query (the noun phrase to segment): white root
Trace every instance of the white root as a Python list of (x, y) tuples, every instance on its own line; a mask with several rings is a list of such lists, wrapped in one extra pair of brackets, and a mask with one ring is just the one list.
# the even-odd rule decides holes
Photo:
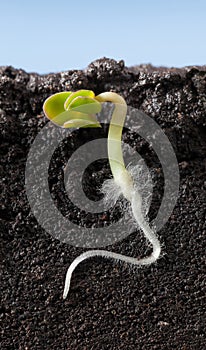
[[(160, 255), (161, 249), (160, 243), (154, 232), (149, 225), (149, 224), (142, 213), (142, 198), (138, 190), (130, 187), (130, 193), (126, 196), (130, 198), (132, 212), (135, 219), (139, 227), (143, 232), (145, 236), (152, 245), (153, 251), (151, 255), (142, 259), (138, 260), (135, 258), (112, 252), (104, 250), (91, 250), (81, 254), (74, 260), (68, 269), (66, 276), (65, 285), (63, 295), (63, 300), (67, 297), (70, 287), (71, 280), (72, 274), (77, 266), (83, 261), (87, 259), (92, 257), (99, 256), (106, 258), (110, 258), (138, 266), (149, 265), (153, 263), (158, 259)], [(124, 193), (124, 189), (122, 192)]]

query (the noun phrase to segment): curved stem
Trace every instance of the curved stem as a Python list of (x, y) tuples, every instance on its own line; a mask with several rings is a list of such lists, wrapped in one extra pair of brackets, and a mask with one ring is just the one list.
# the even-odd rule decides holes
[(121, 187), (123, 195), (131, 202), (131, 198), (129, 198), (130, 189), (132, 186), (132, 180), (130, 175), (126, 169), (125, 166), (122, 153), (122, 148), (121, 144), (122, 134), (124, 124), (127, 111), (127, 105), (125, 101), (121, 96), (116, 93), (112, 92), (105, 92), (100, 94), (95, 98), (100, 102), (111, 102), (115, 104), (114, 109), (111, 120), (109, 128), (108, 137), (108, 157), (112, 174), (117, 185)]

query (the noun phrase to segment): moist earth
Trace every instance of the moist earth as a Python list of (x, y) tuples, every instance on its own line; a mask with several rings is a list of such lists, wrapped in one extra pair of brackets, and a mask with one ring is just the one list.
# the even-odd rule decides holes
[[(206, 345), (205, 324), (205, 289), (206, 176), (206, 67), (165, 68), (144, 65), (126, 68), (123, 61), (103, 58), (92, 62), (85, 70), (72, 70), (55, 74), (39, 75), (8, 66), (0, 68), (1, 193), (0, 229), (1, 241), (1, 306), (0, 310), (1, 328), (1, 349), (43, 350), (48, 349), (62, 350), (99, 349), (153, 349), (204, 350)], [(167, 223), (158, 233), (162, 248), (162, 255), (156, 264), (138, 270), (125, 264), (117, 264), (110, 259), (93, 258), (80, 264), (73, 274), (70, 291), (66, 301), (62, 299), (65, 274), (70, 263), (85, 249), (66, 244), (54, 238), (40, 226), (30, 208), (25, 189), (25, 167), (29, 150), (36, 136), (47, 122), (42, 110), (43, 101), (54, 92), (91, 88), (96, 94), (106, 91), (115, 91), (125, 98), (128, 105), (144, 112), (158, 123), (169, 139), (174, 149), (179, 166), (180, 184), (178, 201)], [(95, 215), (81, 211), (70, 202), (63, 183), (63, 169), (73, 152), (86, 142), (107, 135), (107, 125), (100, 129), (87, 129), (75, 130), (54, 152), (49, 169), (49, 186), (54, 203), (66, 218), (76, 224), (89, 227), (109, 225), (121, 216), (120, 203), (113, 210)], [(155, 218), (163, 196), (164, 178), (161, 165), (151, 145), (137, 134), (124, 129), (123, 140), (136, 150), (146, 162), (152, 174), (154, 189), (149, 215), (150, 220)], [(104, 159), (93, 163), (86, 169), (83, 179), (84, 191), (91, 200), (103, 198), (99, 190), (104, 180), (111, 176), (108, 160)], [(140, 232), (137, 230), (122, 241), (109, 246), (108, 250), (139, 258), (150, 253), (151, 247)]]

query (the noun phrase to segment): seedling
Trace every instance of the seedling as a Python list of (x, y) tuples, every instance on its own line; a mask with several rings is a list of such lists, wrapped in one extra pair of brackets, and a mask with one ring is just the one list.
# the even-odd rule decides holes
[(57, 93), (49, 97), (44, 103), (43, 109), (46, 116), (54, 123), (63, 128), (97, 127), (101, 127), (96, 117), (96, 113), (100, 112), (102, 107), (101, 103), (106, 102), (110, 102), (114, 104), (114, 109), (109, 127), (108, 138), (108, 157), (110, 166), (114, 181), (118, 189), (118, 193), (123, 195), (131, 204), (132, 213), (138, 225), (146, 237), (153, 247), (153, 251), (151, 255), (145, 258), (138, 260), (134, 258), (111, 252), (104, 250), (91, 250), (81, 254), (75, 259), (69, 267), (66, 276), (63, 298), (66, 298), (70, 288), (72, 273), (79, 263), (91, 257), (100, 256), (107, 258), (111, 258), (133, 264), (138, 266), (149, 265), (157, 260), (160, 254), (161, 249), (159, 241), (156, 236), (154, 231), (150, 226), (143, 213), (142, 196), (135, 186), (130, 172), (126, 167), (123, 159), (121, 141), (123, 128), (127, 111), (127, 105), (124, 99), (119, 95), (113, 92), (105, 92), (95, 96), (94, 92), (89, 90), (80, 90), (76, 92), (63, 92)]

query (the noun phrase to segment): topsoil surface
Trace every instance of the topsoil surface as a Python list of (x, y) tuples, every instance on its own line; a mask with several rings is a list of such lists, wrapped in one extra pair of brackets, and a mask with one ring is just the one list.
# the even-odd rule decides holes
[[(8, 67), (0, 68), (1, 190), (0, 232), (1, 238), (1, 304), (0, 309), (1, 331), (0, 349), (36, 350), (53, 349), (57, 350), (152, 349), (204, 350), (206, 345), (205, 324), (205, 289), (206, 175), (206, 67), (187, 67), (183, 69), (156, 68), (149, 66), (125, 67), (123, 62), (104, 58), (91, 63), (85, 70), (73, 70), (56, 74), (40, 75)], [(178, 161), (180, 174), (180, 187), (178, 200), (169, 221), (158, 233), (162, 248), (162, 255), (156, 264), (137, 270), (125, 264), (115, 264), (112, 260), (93, 258), (81, 263), (73, 274), (70, 293), (66, 300), (62, 299), (65, 274), (69, 265), (84, 249), (71, 246), (54, 238), (42, 228), (33, 215), (25, 192), (25, 166), (29, 150), (37, 134), (47, 122), (42, 110), (43, 101), (53, 93), (66, 90), (77, 90), (82, 88), (93, 90), (96, 94), (106, 91), (115, 91), (124, 97), (128, 105), (143, 111), (160, 125), (172, 144)], [(87, 215), (72, 207), (65, 194), (62, 170), (74, 150), (86, 142), (106, 134), (106, 127), (102, 131), (85, 129), (75, 131), (58, 147), (51, 161), (49, 172), (49, 184), (54, 202), (68, 220), (90, 226), (94, 224), (106, 225), (119, 216), (118, 212), (98, 216)], [(155, 186), (149, 216), (151, 220), (157, 214), (163, 193), (164, 179), (161, 166), (150, 145), (137, 134), (130, 133), (124, 130), (123, 139), (135, 149), (146, 161), (152, 173)], [(150, 253), (151, 247), (138, 230), (120, 242), (109, 246), (108, 250), (139, 258)], [(84, 180), (84, 189), (89, 197), (97, 200), (99, 196), (98, 188), (110, 174), (108, 161), (104, 159), (88, 168)]]

